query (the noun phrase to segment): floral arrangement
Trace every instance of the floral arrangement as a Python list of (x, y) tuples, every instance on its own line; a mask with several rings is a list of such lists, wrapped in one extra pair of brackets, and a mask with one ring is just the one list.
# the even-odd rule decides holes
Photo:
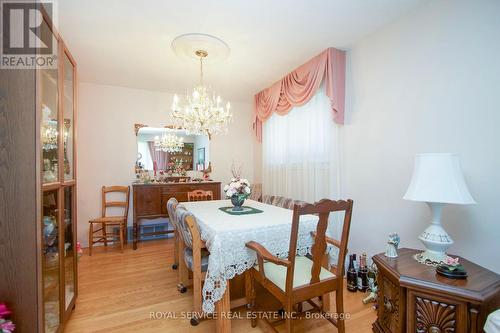
[(6, 318), (10, 316), (11, 312), (8, 308), (5, 303), (0, 303), (0, 333), (11, 333), (15, 330), (15, 326), (11, 320), (10, 320)]
[(236, 195), (238, 198), (243, 200), (247, 198), (251, 193), (250, 183), (247, 179), (241, 178), (241, 167), (236, 167), (233, 162), (231, 170), (233, 177), (229, 184), (225, 185), (224, 190), (227, 198), (231, 198)]
[(243, 178), (232, 178), (230, 183), (226, 185), (225, 184), (224, 191), (225, 193), (227, 198), (232, 198), (230, 197), (237, 196), (242, 197), (245, 199), (251, 194), (251, 190), (250, 185), (248, 180)]

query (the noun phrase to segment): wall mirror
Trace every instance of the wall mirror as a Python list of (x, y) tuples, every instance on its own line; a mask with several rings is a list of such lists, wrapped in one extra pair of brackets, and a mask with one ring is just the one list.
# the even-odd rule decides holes
[(148, 171), (161, 172), (167, 176), (176, 177), (188, 176), (189, 177), (194, 177), (204, 170), (209, 168), (210, 158), (209, 160), (210, 149), (208, 136), (202, 135), (192, 135), (181, 129), (175, 129), (166, 127), (159, 128), (143, 126), (138, 129), (136, 124), (137, 144), (137, 155), (136, 166)]

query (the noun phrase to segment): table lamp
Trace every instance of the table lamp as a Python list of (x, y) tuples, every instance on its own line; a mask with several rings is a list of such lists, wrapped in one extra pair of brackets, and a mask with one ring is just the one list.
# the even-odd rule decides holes
[(419, 237), (426, 249), (423, 253), (416, 255), (417, 260), (424, 263), (441, 263), (447, 256), (446, 251), (454, 242), (441, 225), (441, 215), (444, 204), (475, 204), (474, 200), (469, 192), (462, 173), (458, 154), (444, 153), (435, 153), (433, 154), (417, 154), (415, 160), (413, 175), (407, 191), (403, 198), (407, 200), (426, 202), (430, 207), (432, 214), (431, 224)]

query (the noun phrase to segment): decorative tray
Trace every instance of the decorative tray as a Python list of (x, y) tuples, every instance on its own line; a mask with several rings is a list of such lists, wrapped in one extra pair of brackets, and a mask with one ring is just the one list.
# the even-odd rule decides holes
[(441, 264), (436, 267), (436, 272), (439, 274), (452, 279), (464, 279), (468, 277), (467, 273), (462, 265), (452, 270), (449, 269), (447, 265)]

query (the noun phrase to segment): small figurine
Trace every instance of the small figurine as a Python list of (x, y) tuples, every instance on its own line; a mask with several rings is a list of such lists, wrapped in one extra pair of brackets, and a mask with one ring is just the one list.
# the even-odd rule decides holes
[(396, 233), (390, 233), (389, 236), (385, 253), (385, 256), (391, 258), (397, 258), (398, 256), (397, 250), (400, 242), (400, 238), (398, 234)]

